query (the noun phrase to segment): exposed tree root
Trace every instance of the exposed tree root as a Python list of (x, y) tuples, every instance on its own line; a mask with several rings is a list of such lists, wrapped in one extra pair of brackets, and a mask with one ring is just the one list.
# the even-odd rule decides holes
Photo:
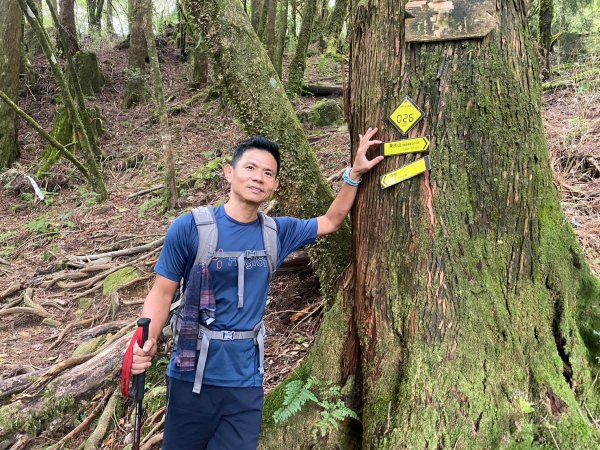
[(160, 434), (155, 435), (139, 448), (142, 450), (149, 450), (153, 447), (152, 446), (163, 441), (163, 433), (158, 433)]
[(47, 351), (51, 350), (57, 346), (71, 329), (90, 325), (93, 323), (93, 319), (86, 319), (75, 322), (70, 322), (48, 348)]
[(2, 300), (11, 296), (22, 289), (22, 285), (19, 281), (15, 283), (11, 284), (4, 292), (0, 293), (0, 300)]
[(108, 429), (111, 420), (115, 412), (115, 409), (120, 399), (119, 396), (119, 390), (117, 387), (113, 392), (105, 408), (100, 417), (96, 427), (85, 443), (84, 450), (94, 450), (100, 447), (100, 445)]
[(104, 406), (109, 395), (110, 395), (110, 391), (108, 391), (86, 418), (76, 427), (70, 432), (62, 438), (55, 444), (49, 448), (54, 449), (62, 448), (63, 444), (67, 442), (72, 439), (78, 435), (84, 430), (93, 422)]
[(10, 307), (0, 310), (0, 318), (6, 316), (14, 314), (22, 313), (33, 314), (39, 316), (43, 318), (49, 318), (53, 316), (41, 306), (33, 302), (32, 298), (33, 296), (33, 289), (29, 288), (26, 290), (22, 302), (26, 305), (22, 307), (16, 306)]

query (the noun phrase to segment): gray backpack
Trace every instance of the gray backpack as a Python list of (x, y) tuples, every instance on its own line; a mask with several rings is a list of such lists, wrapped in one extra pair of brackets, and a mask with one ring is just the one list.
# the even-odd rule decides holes
[[(218, 236), (218, 229), (213, 207), (209, 205), (196, 208), (192, 211), (198, 234), (199, 242), (196, 256), (193, 264), (204, 264), (208, 265), (213, 257), (230, 257), (238, 259), (238, 308), (243, 308), (245, 258), (266, 256), (269, 270), (269, 281), (271, 281), (276, 269), (278, 252), (277, 239), (277, 225), (274, 219), (261, 212), (258, 215), (261, 225), (265, 249), (259, 251), (217, 252)], [(183, 282), (171, 304), (168, 325), (164, 330), (165, 335), (173, 334), (175, 343), (176, 343), (183, 296)]]
[[(208, 264), (214, 256), (237, 258), (238, 276), (238, 309), (243, 307), (245, 259), (264, 256), (267, 258), (269, 270), (269, 283), (276, 269), (278, 249), (277, 244), (277, 226), (275, 220), (260, 212), (259, 217), (263, 233), (264, 250), (251, 250), (235, 252), (217, 252), (218, 236), (218, 229), (212, 206), (197, 207), (192, 212), (195, 222), (199, 239), (198, 248), (194, 264)], [(197, 343), (199, 354), (193, 388), (193, 392), (199, 394), (201, 390), (204, 370), (206, 364), (210, 340), (245, 340), (252, 339), (257, 347), (259, 354), (259, 373), (264, 374), (264, 344), (266, 333), (262, 320), (251, 330), (246, 331), (226, 330), (213, 331), (202, 325), (199, 326), (200, 331)], [(182, 287), (173, 301), (170, 310), (169, 327), (165, 327), (165, 331), (169, 328), (173, 335), (174, 346), (176, 347), (181, 323), (181, 302), (183, 298)]]

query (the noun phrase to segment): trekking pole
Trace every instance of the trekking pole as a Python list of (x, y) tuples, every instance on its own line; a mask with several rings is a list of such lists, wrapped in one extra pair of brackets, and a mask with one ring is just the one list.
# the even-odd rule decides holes
[[(134, 437), (132, 450), (139, 450), (142, 425), (143, 401), (145, 390), (145, 371), (140, 374), (133, 376), (133, 391), (130, 396), (136, 401), (136, 413), (134, 425)], [(142, 338), (140, 347), (142, 348), (148, 337), (150, 318), (140, 318), (137, 322), (137, 326), (142, 328)]]

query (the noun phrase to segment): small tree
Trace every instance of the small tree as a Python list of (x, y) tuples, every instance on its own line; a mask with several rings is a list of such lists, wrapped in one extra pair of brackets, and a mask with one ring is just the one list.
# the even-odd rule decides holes
[(130, 43), (128, 61), (127, 78), (128, 82), (126, 96), (123, 104), (128, 108), (144, 101), (148, 98), (149, 93), (146, 86), (145, 75), (145, 61), (148, 54), (148, 48), (144, 34), (143, 11), (143, 0), (132, 0), (132, 9), (129, 17), (130, 31)]
[(302, 15), (302, 22), (295, 53), (289, 67), (289, 72), (286, 87), (286, 91), (288, 95), (292, 99), (300, 94), (304, 81), (304, 73), (306, 65), (306, 60), (308, 48), (310, 41), (314, 19), (316, 14), (317, 0), (305, 0), (305, 3)]
[(163, 151), (165, 158), (165, 185), (163, 197), (165, 209), (170, 209), (175, 208), (178, 196), (175, 177), (175, 168), (172, 144), (172, 140), (165, 103), (163, 85), (153, 29), (152, 28), (152, 4), (151, 0), (143, 0), (143, 14), (145, 39), (148, 45), (148, 52), (152, 69), (152, 76), (155, 101), (160, 124), (160, 132)]

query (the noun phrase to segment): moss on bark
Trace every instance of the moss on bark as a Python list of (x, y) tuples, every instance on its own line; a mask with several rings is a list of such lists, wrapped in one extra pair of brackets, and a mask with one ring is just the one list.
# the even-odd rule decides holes
[[(355, 314), (362, 355), (363, 448), (553, 448), (594, 448), (600, 441), (591, 416), (599, 415), (597, 393), (591, 386), (597, 346), (584, 345), (598, 325), (598, 313), (591, 305), (599, 301), (598, 285), (586, 265), (572, 230), (563, 216), (555, 190), (541, 122), (539, 77), (521, 4), (503, 1), (497, 14), (499, 27), (484, 39), (428, 45), (389, 46), (390, 37), (400, 35), (403, 11), (392, 2), (353, 4), (350, 76), (350, 128), (353, 136), (367, 125), (382, 124), (382, 140), (398, 140), (398, 133), (385, 121), (407, 94), (424, 110), (424, 119), (410, 136), (431, 135), (431, 173), (383, 191), (373, 182), (359, 192), (353, 229)], [(390, 157), (377, 168), (380, 174), (414, 160), (415, 156)]]
[(105, 84), (105, 80), (99, 68), (97, 58), (95, 53), (90, 51), (79, 51), (74, 55), (72, 59), (80, 84), (83, 94), (90, 96), (100, 93)]

